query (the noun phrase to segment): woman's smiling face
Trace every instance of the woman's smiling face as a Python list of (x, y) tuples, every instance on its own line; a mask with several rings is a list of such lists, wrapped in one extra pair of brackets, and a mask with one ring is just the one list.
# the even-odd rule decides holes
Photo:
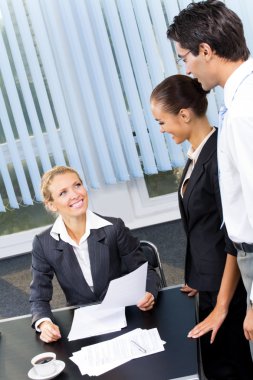
[(85, 214), (88, 206), (88, 195), (86, 190), (76, 173), (70, 172), (65, 173), (56, 175), (51, 182), (49, 186), (49, 189), (51, 193), (51, 199), (53, 200), (47, 202), (47, 206), (51, 211), (59, 213), (63, 218), (70, 217), (77, 217), (81, 215)]
[(167, 112), (163, 111), (162, 107), (154, 101), (151, 101), (151, 107), (152, 113), (155, 119), (159, 124), (161, 133), (169, 133), (177, 145), (181, 143), (188, 139), (189, 135), (189, 129), (187, 125), (184, 120), (181, 110), (177, 115)]

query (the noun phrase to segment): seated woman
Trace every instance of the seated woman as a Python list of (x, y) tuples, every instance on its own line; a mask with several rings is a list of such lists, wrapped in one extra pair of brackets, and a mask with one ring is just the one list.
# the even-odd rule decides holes
[[(78, 173), (73, 168), (62, 166), (56, 166), (43, 175), (41, 183), (41, 190), (47, 210), (59, 214), (53, 226), (36, 236), (33, 241), (32, 260), (32, 271), (33, 277), (30, 288), (31, 292), (30, 297), (32, 316), (32, 326), (41, 333), (39, 338), (45, 342), (57, 341), (61, 336), (59, 328), (54, 322), (49, 302), (51, 301), (53, 291), (52, 280), (55, 274), (64, 293), (68, 305), (82, 305), (102, 301), (106, 293), (110, 281), (123, 275), (133, 271), (146, 262), (137, 238), (133, 237), (121, 219), (112, 217), (102, 217), (88, 210), (88, 197), (87, 192)], [(159, 277), (153, 268), (149, 266), (147, 277), (146, 294), (137, 306), (144, 311), (152, 309), (158, 292), (159, 284)]]

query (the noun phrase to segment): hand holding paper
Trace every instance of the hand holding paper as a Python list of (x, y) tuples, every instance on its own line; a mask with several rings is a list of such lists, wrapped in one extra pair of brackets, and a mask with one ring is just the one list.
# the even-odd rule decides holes
[(145, 293), (147, 273), (147, 262), (134, 271), (120, 278), (111, 281), (106, 295), (102, 303), (98, 305), (93, 305), (80, 308), (75, 310), (72, 324), (68, 339), (73, 340), (99, 335), (119, 330), (127, 325), (125, 315), (125, 306), (136, 305), (141, 300), (143, 309), (149, 307), (148, 305), (153, 302), (150, 297), (150, 293)]
[(147, 268), (148, 264), (147, 262), (141, 266), (134, 271), (124, 276), (117, 279), (111, 281), (105, 297), (101, 305), (102, 308), (124, 307), (128, 306), (135, 305), (145, 296), (146, 283), (147, 273)]

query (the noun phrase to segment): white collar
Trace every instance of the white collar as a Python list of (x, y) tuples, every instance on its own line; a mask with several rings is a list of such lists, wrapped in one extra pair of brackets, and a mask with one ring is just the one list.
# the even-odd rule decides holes
[(192, 160), (193, 162), (193, 164), (195, 164), (200, 154), (203, 147), (211, 135), (215, 132), (215, 128), (213, 127), (211, 131), (209, 133), (202, 141), (194, 151), (191, 145), (187, 153), (188, 158)]
[(239, 87), (247, 76), (249, 76), (253, 71), (253, 59), (251, 56), (247, 61), (243, 62), (231, 75), (228, 79), (224, 87), (224, 102), (226, 107), (229, 108)]
[[(86, 212), (86, 231), (80, 241), (80, 243), (83, 239), (88, 237), (91, 229), (97, 229), (113, 224), (108, 221), (95, 214), (91, 211), (88, 209)], [(63, 220), (60, 214), (55, 221), (50, 232), (50, 234), (54, 239), (59, 241), (61, 239), (60, 238), (64, 241), (69, 243), (71, 240), (71, 245), (73, 245), (73, 241), (68, 234)]]

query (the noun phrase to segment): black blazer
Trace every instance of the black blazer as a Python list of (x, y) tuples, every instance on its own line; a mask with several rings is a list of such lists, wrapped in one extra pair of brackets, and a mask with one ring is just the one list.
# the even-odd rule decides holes
[[(67, 305), (82, 305), (102, 301), (106, 293), (110, 281), (134, 270), (147, 261), (144, 256), (139, 244), (139, 240), (131, 235), (128, 228), (126, 227), (121, 219), (109, 217), (102, 217), (113, 224), (99, 229), (92, 230), (88, 239), (88, 245), (92, 276), (94, 285), (94, 292), (92, 292), (84, 277), (74, 252), (72, 246), (61, 240), (57, 241), (50, 235), (51, 227), (34, 238), (32, 254), (32, 271), (33, 277), (30, 288), (31, 292), (30, 297), (33, 325), (39, 318), (48, 317), (54, 320), (49, 303), (51, 301), (53, 292), (52, 281), (54, 274), (55, 274), (66, 297)], [(159, 289), (159, 278), (155, 270), (149, 266), (148, 270), (146, 290), (151, 293), (156, 297)]]
[(223, 219), (218, 176), (217, 151), (217, 129), (207, 141), (201, 151), (186, 188), (183, 199), (180, 194), (181, 187), (191, 161), (192, 160), (188, 160), (184, 169), (179, 187), (178, 193), (180, 212), (187, 238), (185, 269), (185, 282), (190, 286), (200, 291), (218, 291), (220, 286), (226, 259), (227, 252), (236, 256), (236, 251), (228, 237), (225, 226), (221, 227)]

